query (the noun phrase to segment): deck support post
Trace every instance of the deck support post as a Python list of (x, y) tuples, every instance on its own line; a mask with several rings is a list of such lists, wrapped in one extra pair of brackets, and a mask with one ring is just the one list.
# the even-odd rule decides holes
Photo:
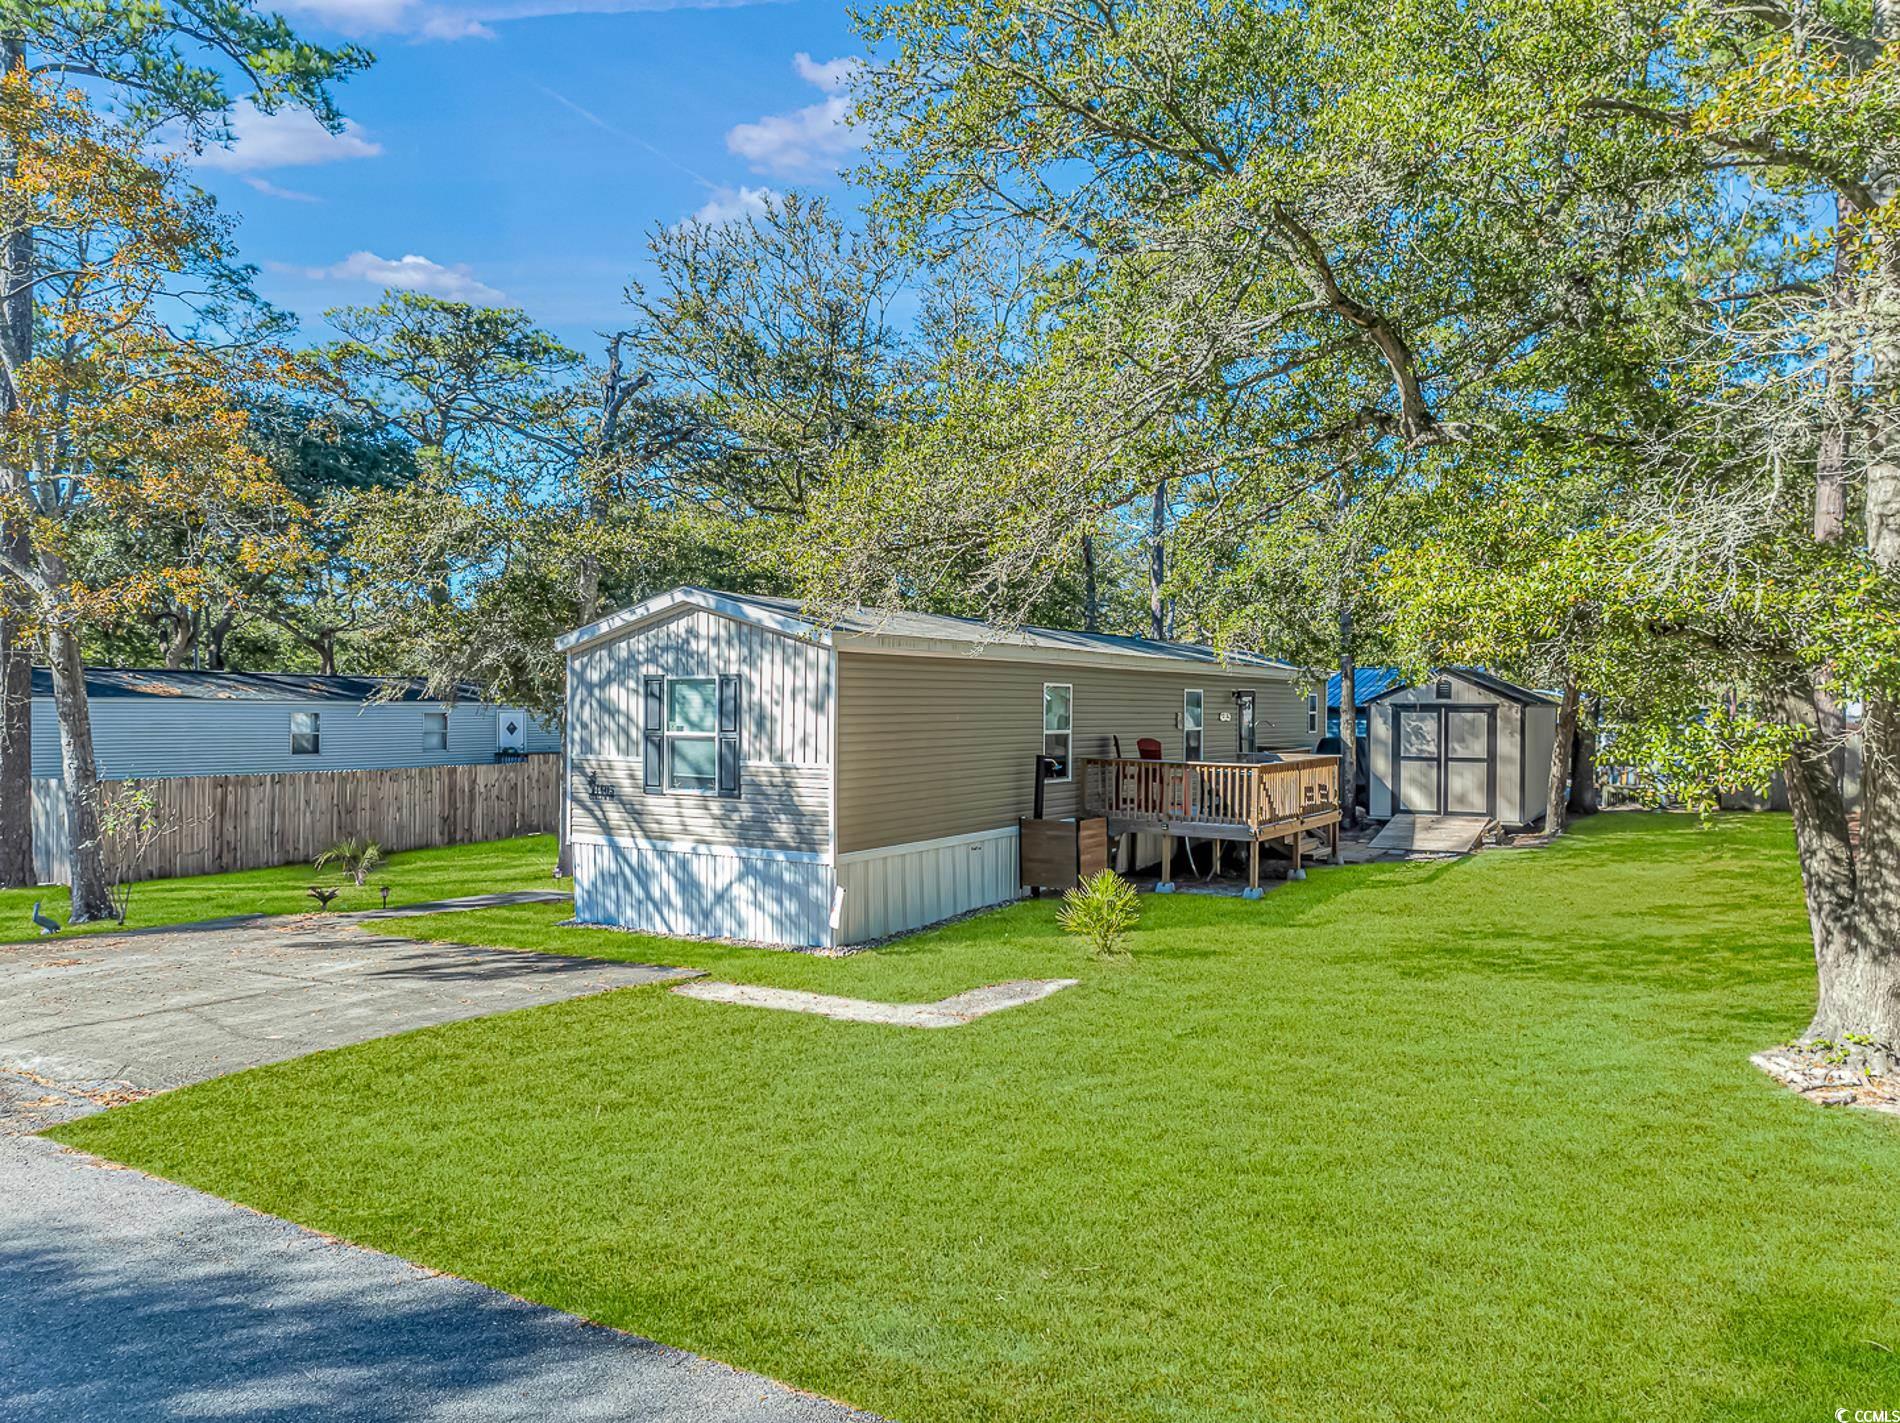
[(1291, 839), (1291, 865), (1288, 876), (1289, 880), (1302, 881), (1307, 877), (1302, 864), (1303, 844), (1303, 831), (1296, 829)]
[(1161, 878), (1157, 886), (1157, 893), (1172, 893), (1175, 889), (1172, 874), (1172, 860), (1173, 838), (1171, 834), (1163, 833), (1162, 841)]
[(1258, 899), (1262, 897), (1259, 876), (1260, 843), (1257, 837), (1249, 840), (1248, 849), (1249, 871), (1249, 887), (1242, 897), (1249, 899)]
[(1328, 827), (1331, 853), (1331, 861), (1336, 865), (1343, 863), (1343, 857), (1341, 847), (1341, 829), (1343, 824), (1339, 821), (1335, 821)]

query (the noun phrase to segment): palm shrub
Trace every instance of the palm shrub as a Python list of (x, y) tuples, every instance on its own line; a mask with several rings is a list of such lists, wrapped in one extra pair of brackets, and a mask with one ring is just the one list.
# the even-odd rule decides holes
[(337, 843), (321, 854), (313, 862), (313, 868), (320, 871), (333, 863), (349, 874), (357, 887), (363, 886), (372, 872), (384, 860), (384, 853), (379, 843), (364, 837), (352, 836)]
[(1130, 957), (1125, 941), (1139, 919), (1138, 895), (1133, 885), (1106, 867), (1065, 894), (1057, 920), (1064, 930), (1085, 940), (1092, 956), (1098, 960), (1115, 961)]

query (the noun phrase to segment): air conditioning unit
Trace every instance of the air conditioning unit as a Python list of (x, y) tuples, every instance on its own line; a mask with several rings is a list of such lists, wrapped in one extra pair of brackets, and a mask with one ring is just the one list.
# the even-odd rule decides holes
[(527, 749), (528, 718), (523, 710), (516, 708), (499, 708), (496, 715), (496, 753), (498, 758), (525, 756)]

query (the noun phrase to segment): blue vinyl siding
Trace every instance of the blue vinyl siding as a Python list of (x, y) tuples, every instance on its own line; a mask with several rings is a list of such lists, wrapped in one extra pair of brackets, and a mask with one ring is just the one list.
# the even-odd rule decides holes
[[(97, 697), (90, 704), (96, 756), (104, 779), (379, 769), (446, 764), (475, 764), (495, 761), (497, 711), (494, 705), (463, 702), (452, 708), (421, 702), (363, 704), (335, 701), (227, 701), (149, 697)], [(59, 777), (60, 763), (56, 716), (50, 699), (35, 698), (32, 710), (32, 774), (36, 777)], [(290, 726), (292, 711), (315, 711), (321, 715), (319, 755), (291, 755)], [(448, 751), (424, 749), (425, 712), (449, 711)], [(561, 740), (554, 729), (529, 718), (528, 752), (559, 752)]]

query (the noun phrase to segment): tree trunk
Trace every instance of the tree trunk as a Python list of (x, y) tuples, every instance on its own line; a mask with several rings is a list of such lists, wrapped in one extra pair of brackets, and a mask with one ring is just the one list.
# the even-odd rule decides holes
[[(22, 589), (0, 585), (0, 887), (28, 886), (34, 882), (31, 806), (31, 761), (30, 742), (32, 645), (24, 629), (23, 611), (30, 605)], [(33, 271), (37, 257), (33, 229), (23, 228), (0, 235), (0, 284), (8, 294), (0, 304), (0, 341), (10, 368), (23, 370), (33, 351)], [(32, 562), (28, 528), (9, 522), (0, 526), (0, 537), (9, 555), (25, 566)], [(19, 35), (0, 36), (0, 67), (10, 73), (25, 60), (25, 45)], [(0, 490), (25, 494), (27, 482), (20, 470), (0, 471)], [(0, 149), (0, 167), (10, 184), (17, 165), (10, 144)], [(0, 415), (11, 414), (14, 404), (10, 383), (0, 382)]]
[(174, 606), (167, 609), (161, 616), (161, 627), (165, 637), (164, 664), (169, 671), (191, 668), (198, 641), (198, 626), (195, 612), (188, 608)]
[(66, 622), (54, 622), (48, 637), (55, 706), (59, 719), (64, 797), (71, 851), (71, 923), (113, 918), (99, 818), (97, 769), (92, 738), (83, 663), (77, 632)]
[(1151, 637), (1163, 641), (1168, 635), (1168, 620), (1164, 589), (1166, 574), (1165, 541), (1167, 518), (1167, 483), (1165, 479), (1157, 482), (1153, 497), (1151, 516), (1150, 585)]
[(1595, 780), (1597, 751), (1600, 733), (1602, 710), (1600, 697), (1593, 696), (1580, 706), (1572, 760), (1570, 787), (1566, 810), (1570, 818), (1594, 814), (1600, 809), (1601, 795)]
[(1354, 615), (1350, 603), (1342, 599), (1339, 614), (1339, 735), (1341, 739), (1340, 791), (1344, 829), (1353, 829), (1358, 823), (1357, 780), (1358, 746), (1356, 728), (1357, 719), (1355, 633)]
[(1084, 576), (1084, 630), (1091, 633), (1100, 632), (1100, 610), (1096, 553), (1092, 535), (1083, 535), (1081, 548)]
[(321, 675), (335, 675), (337, 670), (336, 634), (326, 631), (318, 636), (313, 644), (318, 654), (320, 663), (319, 671)]
[[(31, 806), (31, 711), (32, 643), (25, 627), (26, 604), (10, 581), (0, 581), (0, 888), (26, 887), (35, 883)], [(8, 526), (0, 536), (7, 538), (11, 554), (24, 564), (31, 559), (25, 529)]]
[(1546, 833), (1553, 836), (1562, 834), (1566, 825), (1567, 788), (1572, 756), (1572, 744), (1576, 731), (1579, 691), (1574, 675), (1566, 672), (1558, 712), (1549, 770), (1548, 805), (1545, 826)]

